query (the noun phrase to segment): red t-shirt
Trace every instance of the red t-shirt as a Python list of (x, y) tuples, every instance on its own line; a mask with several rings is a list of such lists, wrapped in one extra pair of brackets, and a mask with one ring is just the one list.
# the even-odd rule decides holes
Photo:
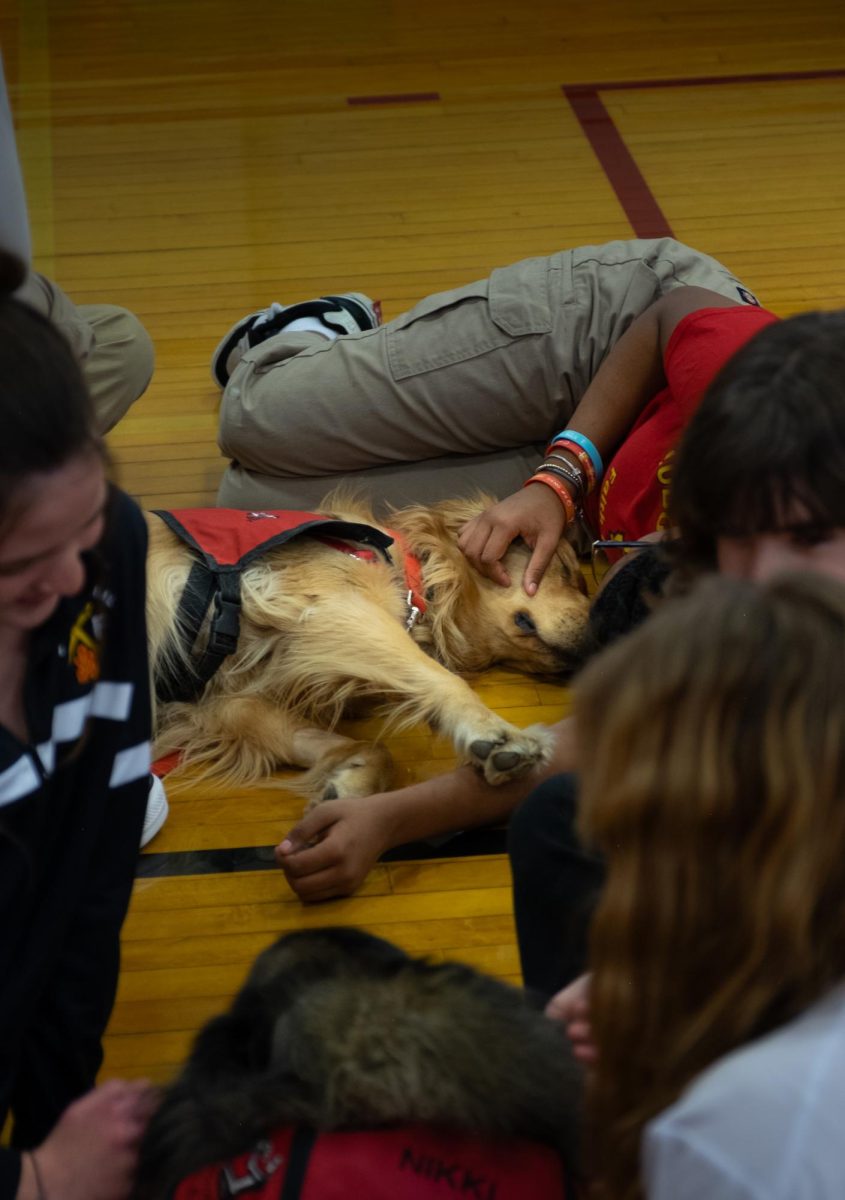
[(370, 1200), (440, 1200), (451, 1195), (473, 1200), (573, 1200), (560, 1157), (550, 1147), (525, 1141), (507, 1140), (493, 1142), (418, 1125), (390, 1129), (314, 1134), (286, 1126), (257, 1147), (231, 1161), (202, 1168), (176, 1187), (173, 1200), (345, 1200), (361, 1197)]
[(674, 329), (664, 353), (664, 367), (667, 385), (649, 402), (609, 464), (599, 493), (589, 498), (586, 507), (587, 518), (602, 540), (635, 540), (666, 526), (669, 489), (675, 446), (711, 381), (729, 358), (761, 329), (779, 319), (773, 314), (756, 306), (701, 309), (682, 318)]

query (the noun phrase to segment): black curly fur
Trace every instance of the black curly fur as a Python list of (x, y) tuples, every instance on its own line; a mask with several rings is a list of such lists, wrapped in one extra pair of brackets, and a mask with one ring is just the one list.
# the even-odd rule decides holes
[(484, 1137), (528, 1137), (556, 1146), (571, 1166), (576, 1159), (580, 1077), (560, 1028), (537, 1012), (521, 992), (459, 963), (436, 964), (409, 956), (391, 944), (355, 929), (334, 928), (285, 935), (259, 957), (229, 1011), (209, 1022), (199, 1034), (184, 1069), (166, 1093), (144, 1139), (134, 1200), (164, 1200), (181, 1179), (210, 1162), (236, 1156), (282, 1125), (301, 1122), (317, 1129), (368, 1128), (421, 1121)]

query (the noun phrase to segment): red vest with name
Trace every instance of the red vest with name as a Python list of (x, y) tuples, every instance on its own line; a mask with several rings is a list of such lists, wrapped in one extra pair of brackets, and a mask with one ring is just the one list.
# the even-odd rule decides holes
[(419, 1125), (379, 1130), (316, 1133), (302, 1128), (284, 1127), (250, 1151), (230, 1161), (204, 1167), (183, 1181), (173, 1193), (173, 1200), (310, 1200), (448, 1200), (449, 1196), (465, 1200), (573, 1200), (575, 1194), (559, 1155), (550, 1147), (523, 1140), (490, 1141)]

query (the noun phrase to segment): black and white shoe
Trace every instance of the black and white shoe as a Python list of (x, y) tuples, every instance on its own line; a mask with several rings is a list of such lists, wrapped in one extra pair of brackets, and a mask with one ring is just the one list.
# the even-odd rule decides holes
[(158, 776), (150, 774), (148, 799), (140, 845), (143, 848), (156, 836), (166, 822), (169, 812), (169, 807), (163, 783)]
[(341, 335), (369, 330), (381, 325), (380, 307), (364, 294), (349, 293), (332, 296), (327, 296), (287, 306), (274, 302), (269, 307), (244, 317), (231, 328), (217, 346), (211, 359), (211, 372), (214, 380), (222, 389), (226, 386), (232, 371), (246, 351), (282, 330), (295, 320), (306, 317), (315, 319), (334, 335)]

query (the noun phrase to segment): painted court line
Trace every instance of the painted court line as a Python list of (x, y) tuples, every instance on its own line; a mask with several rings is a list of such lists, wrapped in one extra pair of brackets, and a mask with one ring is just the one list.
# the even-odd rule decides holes
[(592, 147), (638, 238), (673, 236), (670, 225), (600, 97), (599, 93), (607, 91), (641, 90), (845, 78), (845, 69), (774, 72), (717, 76), (684, 77), (630, 81), (615, 81), (562, 85), (562, 90)]
[[(165, 852), (145, 851), (139, 856), (136, 878), (171, 877), (253, 871), (280, 871), (274, 859), (274, 847), (267, 845), (193, 851), (175, 851)], [(470, 830), (448, 837), (396, 847), (379, 858), (381, 863), (457, 858), (487, 857), (506, 854), (506, 831), (504, 827), (497, 826)]]
[(421, 103), (438, 101), (442, 98), (438, 92), (419, 92), (421, 93), (389, 94), (366, 96), (357, 96), (347, 97), (347, 103), (351, 106), (364, 106), (368, 105)]
[(773, 72), (716, 76), (680, 77), (648, 80), (593, 82), (574, 85), (563, 85), (564, 91), (570, 86), (574, 89), (582, 89), (590, 91), (646, 90), (651, 89), (740, 84), (845, 78), (845, 68), (834, 68), (813, 70)]
[(600, 97), (596, 91), (588, 88), (564, 86), (563, 91), (579, 123), (622, 206), (637, 238), (659, 238), (674, 236), (671, 227)]

